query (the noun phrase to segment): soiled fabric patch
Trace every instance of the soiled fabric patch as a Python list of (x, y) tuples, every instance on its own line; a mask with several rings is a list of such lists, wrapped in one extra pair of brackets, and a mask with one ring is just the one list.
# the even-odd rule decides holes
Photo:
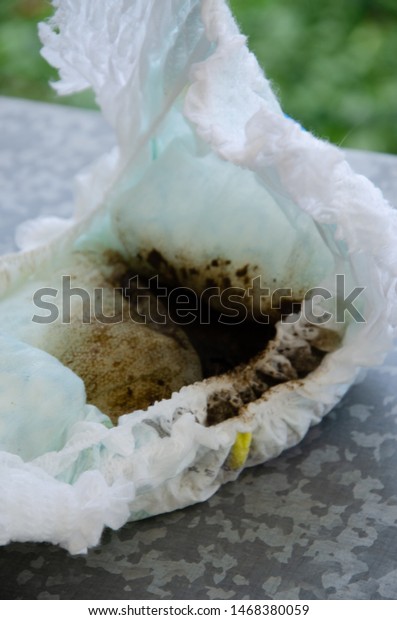
[(155, 402), (167, 398), (184, 386), (202, 379), (200, 360), (182, 329), (172, 322), (167, 315), (165, 308), (153, 294), (146, 292), (145, 296), (139, 297), (138, 280), (129, 280), (127, 297), (124, 289), (116, 286), (125, 275), (127, 268), (121, 257), (112, 257), (111, 263), (91, 264), (86, 256), (78, 254), (76, 264), (77, 268), (76, 277), (69, 283), (72, 289), (85, 291), (83, 302), (93, 300), (86, 317), (80, 301), (73, 306), (69, 325), (62, 322), (52, 326), (43, 347), (84, 380), (88, 401), (105, 413), (116, 423), (119, 416), (140, 409), (145, 409)]

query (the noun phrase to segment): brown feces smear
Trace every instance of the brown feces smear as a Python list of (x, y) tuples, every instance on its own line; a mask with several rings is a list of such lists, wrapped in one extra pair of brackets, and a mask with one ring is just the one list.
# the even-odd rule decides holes
[[(134, 303), (124, 295), (125, 291), (121, 288), (115, 288), (110, 275), (125, 273), (125, 266), (122, 262), (112, 265), (112, 271), (107, 274), (107, 269), (99, 269), (83, 261), (85, 270), (85, 282), (78, 276), (78, 286), (88, 292), (91, 300), (95, 300), (95, 291), (97, 287), (97, 303), (86, 307), (77, 294), (72, 299), (72, 310), (69, 324), (59, 322), (51, 326), (51, 335), (47, 340), (46, 350), (75, 372), (84, 382), (89, 403), (95, 405), (116, 423), (119, 416), (140, 409), (144, 409), (158, 400), (169, 397), (183, 386), (202, 379), (201, 364), (198, 356), (185, 333), (168, 319), (166, 310), (154, 296), (148, 294)], [(72, 279), (72, 286), (77, 287), (77, 277)], [(132, 283), (132, 298), (134, 292)]]
[[(137, 276), (137, 270), (116, 254), (91, 255), (75, 253), (70, 268), (71, 286), (84, 288), (92, 302), (87, 304), (76, 295), (72, 298), (70, 322), (60, 321), (50, 326), (50, 334), (45, 348), (84, 380), (88, 402), (95, 405), (115, 423), (121, 415), (146, 408), (155, 402), (170, 396), (184, 386), (205, 379), (210, 390), (207, 406), (207, 424), (211, 425), (241, 414), (248, 403), (264, 398), (267, 391), (277, 384), (300, 381), (319, 366), (326, 353), (339, 347), (339, 335), (320, 327), (309, 327), (306, 339), (291, 326), (289, 345), (279, 339), (274, 326), (277, 319), (291, 313), (291, 307), (281, 307), (268, 324), (259, 321), (252, 315), (242, 320), (230, 321), (231, 316), (221, 312), (218, 304), (211, 305), (199, 286), (199, 295), (191, 288), (183, 286), (183, 274), (169, 268), (166, 274), (143, 269), (145, 276)], [(217, 259), (211, 263), (212, 268), (229, 267), (230, 261)], [(186, 303), (183, 307), (192, 309), (181, 314), (175, 300), (182, 296)], [(200, 267), (190, 267), (189, 274), (196, 277)], [(247, 277), (248, 267), (241, 267), (239, 277)], [(230, 279), (224, 278), (225, 291), (230, 287)], [(299, 312), (299, 303), (293, 302), (294, 312)], [(214, 378), (220, 375), (223, 379), (219, 382)]]

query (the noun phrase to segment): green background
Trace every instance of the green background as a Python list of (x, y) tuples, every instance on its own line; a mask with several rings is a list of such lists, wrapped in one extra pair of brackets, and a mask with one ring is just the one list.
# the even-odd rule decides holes
[[(231, 5), (243, 32), (248, 35), (249, 46), (256, 54), (279, 96), (285, 112), (300, 121), (305, 127), (319, 136), (346, 147), (397, 153), (397, 0), (231, 0)], [(40, 44), (37, 35), (37, 22), (49, 15), (51, 10), (46, 0), (0, 0), (0, 94), (91, 107), (94, 101), (88, 92), (59, 100), (47, 83), (57, 75), (39, 55)]]

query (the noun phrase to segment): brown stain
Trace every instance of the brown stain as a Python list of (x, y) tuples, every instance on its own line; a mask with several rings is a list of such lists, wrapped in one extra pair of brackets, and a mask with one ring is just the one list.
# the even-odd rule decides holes
[[(85, 384), (88, 402), (97, 406), (116, 423), (120, 415), (148, 407), (155, 402), (169, 397), (183, 386), (205, 378), (214, 384), (214, 390), (208, 398), (207, 409), (207, 424), (212, 425), (244, 413), (245, 408), (249, 403), (265, 398), (273, 386), (283, 383), (286, 387), (294, 385), (319, 366), (326, 353), (336, 349), (341, 340), (332, 330), (320, 329), (318, 335), (300, 349), (284, 347), (276, 350), (274, 324), (281, 316), (290, 314), (299, 302), (299, 296), (293, 300), (281, 300), (280, 309), (270, 313), (269, 325), (256, 321), (255, 312), (242, 321), (230, 324), (220, 322), (221, 309), (202, 294), (205, 315), (210, 318), (204, 325), (199, 319), (182, 327), (175, 325), (176, 308), (168, 304), (165, 324), (160, 324), (147, 308), (137, 310), (137, 296), (126, 294), (132, 278), (139, 274), (136, 286), (146, 287), (153, 276), (159, 276), (159, 286), (167, 288), (167, 304), (175, 287), (188, 294), (201, 295), (205, 288), (229, 289), (233, 286), (246, 288), (258, 274), (258, 266), (246, 264), (237, 268), (225, 257), (217, 257), (200, 265), (192, 265), (177, 256), (172, 264), (156, 248), (147, 251), (141, 250), (133, 260), (127, 260), (116, 252), (106, 252), (100, 256), (101, 267), (98, 285), (110, 294), (116, 289), (121, 297), (123, 313), (118, 323), (105, 325), (93, 320), (90, 325), (83, 325), (77, 321), (63, 328), (67, 330), (62, 339), (63, 345), (54, 354), (82, 378)], [(263, 361), (269, 351), (280, 353), (287, 361), (262, 370)], [(229, 387), (218, 390), (214, 376), (224, 376)], [(151, 294), (154, 300), (157, 294), (152, 285)]]
[(90, 326), (75, 323), (68, 326), (68, 345), (59, 357), (60, 361), (69, 367), (84, 381), (88, 403), (93, 404), (110, 417), (115, 424), (119, 416), (140, 409), (145, 409), (156, 401), (169, 397), (184, 385), (195, 382), (201, 378), (200, 362), (192, 349), (181, 348), (176, 340), (169, 336), (160, 334), (155, 336), (150, 328), (140, 324), (137, 329), (127, 322), (113, 325), (104, 325), (93, 322)]
[[(152, 249), (147, 255), (147, 261), (151, 267), (153, 267), (155, 271), (155, 275), (161, 274), (167, 277), (167, 281), (176, 283), (179, 282), (177, 268), (172, 265), (158, 250)], [(179, 268), (185, 270), (186, 274), (186, 266), (183, 265)]]
[[(318, 368), (327, 353), (338, 348), (342, 342), (340, 336), (331, 330), (318, 328), (319, 335), (310, 342), (306, 340), (300, 347), (286, 347), (276, 339), (269, 342), (266, 348), (247, 363), (240, 365), (223, 375), (223, 382), (228, 382), (228, 387), (214, 390), (207, 399), (207, 416), (206, 425), (211, 426), (237, 416), (244, 416), (247, 405), (254, 402), (267, 400), (273, 388), (282, 384), (284, 388), (293, 391), (299, 386), (303, 386), (303, 381), (307, 376)], [(283, 356), (287, 363), (277, 362), (267, 366), (267, 370), (263, 370), (263, 363), (266, 359), (267, 353)], [(212, 381), (208, 379), (210, 386)]]
[(326, 328), (320, 328), (318, 336), (311, 341), (312, 346), (322, 351), (327, 352), (331, 352), (337, 349), (340, 345), (340, 336), (336, 332)]
[(242, 403), (238, 397), (238, 392), (234, 394), (227, 390), (219, 390), (221, 391), (215, 392), (208, 397), (207, 406), (207, 425), (210, 426), (239, 415)]
[(239, 269), (236, 270), (236, 276), (239, 278), (244, 278), (248, 273), (249, 266), (248, 264), (243, 267)]
[[(252, 296), (247, 293), (253, 287), (253, 282), (258, 276), (262, 276), (262, 285), (274, 290), (276, 279), (265, 273), (261, 274), (257, 263), (245, 263), (239, 267), (226, 257), (218, 256), (206, 261), (198, 262), (189, 257), (188, 252), (180, 252), (171, 258), (166, 256), (157, 248), (146, 249), (141, 247), (136, 255), (130, 258), (130, 268), (148, 278), (156, 274), (162, 283), (171, 286), (191, 287), (198, 295), (206, 294), (207, 289), (217, 289), (221, 292), (232, 287), (236, 287), (247, 292), (243, 302), (250, 313), (260, 317), (261, 313), (268, 314), (272, 323), (276, 322), (280, 316), (279, 309), (273, 308), (271, 296), (262, 295), (260, 308), (257, 301), (253, 302)], [(298, 290), (294, 290), (289, 300), (281, 299), (282, 308), (288, 314), (293, 305), (299, 304), (304, 296), (307, 287), (303, 286)], [(288, 288), (289, 273), (286, 273), (284, 287)], [(220, 306), (214, 298), (211, 302), (219, 310)], [(278, 287), (283, 288), (282, 282)]]
[[(100, 256), (75, 255), (75, 261), (69, 271), (73, 276), (72, 286), (85, 285), (90, 289), (101, 288), (104, 301), (104, 315), (115, 317), (111, 322), (102, 322), (94, 315), (92, 305), (90, 323), (84, 324), (76, 313), (69, 324), (59, 323), (50, 327), (52, 331), (46, 349), (72, 370), (84, 381), (88, 403), (95, 405), (116, 423), (119, 416), (140, 409), (145, 409), (156, 401), (168, 398), (182, 387), (202, 379), (201, 365), (198, 357), (183, 330), (168, 320), (164, 324), (157, 321), (158, 316), (152, 316), (151, 310), (165, 312), (151, 294), (151, 301), (157, 303), (137, 307), (123, 295), (131, 274), (125, 261), (117, 252), (108, 252)], [(118, 313), (114, 314), (114, 294), (117, 299)]]

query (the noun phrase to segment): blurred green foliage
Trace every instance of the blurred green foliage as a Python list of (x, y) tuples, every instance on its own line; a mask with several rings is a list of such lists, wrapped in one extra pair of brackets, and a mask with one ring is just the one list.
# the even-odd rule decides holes
[(41, 44), (38, 37), (37, 24), (51, 15), (52, 9), (49, 0), (0, 0), (0, 95), (12, 96), (75, 105), (85, 107), (94, 107), (94, 102), (92, 93), (81, 93), (74, 95), (60, 98), (50, 86), (50, 81), (57, 80), (57, 72), (47, 64), (40, 54)]
[[(249, 46), (254, 51), (276, 90), (286, 113), (300, 121), (305, 127), (317, 135), (344, 146), (397, 153), (397, 0), (229, 0), (243, 32), (248, 35)], [(0, 94), (73, 104), (88, 107), (94, 106), (91, 94), (84, 93), (60, 99), (49, 87), (48, 82), (57, 78), (55, 73), (39, 55), (40, 45), (37, 35), (37, 22), (47, 17), (51, 11), (48, 0), (0, 0)]]
[(346, 147), (397, 153), (397, 0), (231, 0), (231, 4), (243, 32), (249, 35), (249, 47), (254, 51), (279, 95), (284, 111), (301, 122), (306, 128), (319, 136)]

